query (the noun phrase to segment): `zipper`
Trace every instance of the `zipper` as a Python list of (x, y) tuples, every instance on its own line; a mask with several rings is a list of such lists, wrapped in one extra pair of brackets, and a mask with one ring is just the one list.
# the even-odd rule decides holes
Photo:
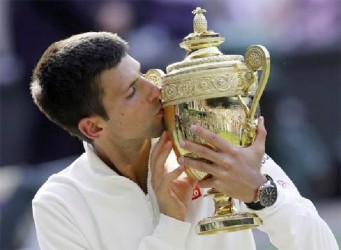
[(150, 150), (148, 162), (148, 166), (147, 183), (147, 194), (145, 195), (146, 197), (147, 203), (151, 213), (152, 222), (155, 227), (156, 227), (159, 221), (160, 214), (156, 197), (151, 185), (151, 170), (150, 155), (152, 150)]

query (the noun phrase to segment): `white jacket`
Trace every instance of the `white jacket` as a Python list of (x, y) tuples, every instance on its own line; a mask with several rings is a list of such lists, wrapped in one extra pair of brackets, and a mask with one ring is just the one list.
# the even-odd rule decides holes
[[(196, 235), (194, 228), (198, 221), (213, 214), (213, 200), (209, 197), (201, 197), (192, 201), (186, 222), (180, 221), (159, 213), (155, 195), (148, 179), (148, 195), (144, 193), (137, 184), (126, 178), (118, 175), (101, 161), (93, 151), (89, 144), (84, 144), (86, 152), (68, 167), (59, 173), (51, 176), (48, 180), (40, 189), (33, 200), (33, 213), (39, 244), (42, 249), (51, 250), (55, 249), (62, 250), (87, 249), (98, 250), (106, 249), (131, 250), (137, 249), (144, 250), (193, 250), (240, 249), (247, 250), (255, 249), (255, 245), (251, 230), (202, 236)], [(275, 204), (271, 207), (256, 212), (263, 221), (263, 225), (259, 229), (266, 232), (269, 236), (272, 243), (279, 249), (325, 250), (338, 249), (335, 238), (326, 223), (321, 219), (312, 203), (308, 200), (300, 196), (296, 188), (280, 167), (276, 164), (266, 155), (263, 160), (262, 172), (269, 174), (277, 184), (279, 196)], [(167, 166), (175, 168), (177, 164), (174, 154), (167, 160)], [(242, 204), (240, 209), (253, 212)]]

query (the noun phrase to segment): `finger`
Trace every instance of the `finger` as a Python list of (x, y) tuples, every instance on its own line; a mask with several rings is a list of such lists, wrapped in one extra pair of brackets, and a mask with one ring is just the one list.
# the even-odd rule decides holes
[(201, 160), (203, 159), (198, 160), (187, 157), (181, 156), (178, 160), (178, 161), (180, 165), (189, 167), (200, 171), (205, 172), (212, 175), (218, 175), (222, 172), (218, 171), (220, 170), (220, 167), (214, 164), (207, 161)]
[(198, 185), (199, 180), (186, 176), (184, 179), (193, 187), (196, 187), (194, 186)]
[(217, 163), (222, 161), (220, 158), (219, 153), (214, 149), (213, 149), (201, 144), (190, 142), (192, 141), (182, 141), (180, 145), (181, 147), (187, 151), (191, 152), (195, 154), (199, 157), (207, 160), (211, 162)]
[(163, 185), (159, 188), (164, 191), (168, 190), (168, 188), (170, 184), (170, 182), (174, 180), (182, 174), (184, 170), (184, 166), (179, 166), (179, 167), (168, 173), (164, 175), (162, 176), (164, 177), (160, 178), (161, 180), (161, 185)]
[(166, 131), (164, 131), (158, 141), (155, 145), (151, 153), (150, 158), (152, 171), (154, 171), (155, 163), (159, 155), (162, 151), (166, 142), (166, 140), (167, 136)]
[[(193, 196), (193, 191), (195, 186), (197, 186), (198, 180), (188, 177), (189, 176), (183, 177), (181, 176), (176, 179), (181, 179), (182, 185), (181, 183), (181, 188), (177, 189), (173, 189), (173, 192), (179, 196), (179, 197), (183, 196), (181, 197), (186, 197), (185, 200), (191, 199)], [(186, 192), (186, 190), (190, 190), (190, 192)], [(184, 195), (184, 194), (188, 194), (185, 196)]]
[(196, 135), (203, 139), (219, 151), (229, 152), (230, 151), (233, 149), (232, 145), (229, 144), (226, 140), (210, 131), (201, 127), (197, 125), (192, 125), (190, 129), (191, 132)]
[(165, 169), (165, 163), (171, 151), (172, 147), (172, 143), (168, 140), (169, 141), (166, 141), (162, 150), (159, 154), (155, 161), (153, 165), (152, 179), (152, 183), (156, 184), (156, 182), (161, 180), (163, 175), (164, 175)]
[(198, 184), (201, 188), (217, 188), (217, 179), (215, 177), (211, 176), (208, 178), (204, 178), (204, 179), (199, 181)]
[(260, 116), (258, 119), (258, 123), (257, 134), (255, 142), (252, 144), (256, 147), (258, 147), (262, 149), (265, 147), (265, 143), (267, 134), (267, 132), (264, 125), (264, 117)]

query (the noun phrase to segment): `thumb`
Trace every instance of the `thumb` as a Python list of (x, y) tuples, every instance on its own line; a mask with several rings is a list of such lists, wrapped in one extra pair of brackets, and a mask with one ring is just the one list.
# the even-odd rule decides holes
[(254, 145), (257, 146), (257, 145), (260, 146), (264, 147), (265, 146), (265, 142), (267, 134), (267, 132), (264, 125), (264, 117), (262, 116), (261, 115), (258, 119), (258, 124), (256, 140), (255, 139)]

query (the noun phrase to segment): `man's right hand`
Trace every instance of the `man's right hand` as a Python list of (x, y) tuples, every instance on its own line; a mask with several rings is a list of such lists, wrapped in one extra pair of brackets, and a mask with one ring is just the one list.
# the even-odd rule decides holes
[(188, 207), (192, 199), (193, 187), (196, 181), (188, 177), (180, 177), (184, 170), (183, 165), (170, 172), (169, 173), (165, 167), (165, 163), (172, 149), (172, 144), (166, 132), (164, 132), (157, 143), (151, 154), (151, 166), (152, 176), (151, 181), (159, 206), (160, 212), (168, 216), (184, 221), (185, 219)]

